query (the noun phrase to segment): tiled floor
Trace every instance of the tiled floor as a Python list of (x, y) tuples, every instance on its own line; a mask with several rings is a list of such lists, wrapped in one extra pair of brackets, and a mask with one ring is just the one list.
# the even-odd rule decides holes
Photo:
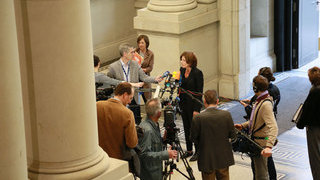
[[(273, 155), (278, 175), (278, 179), (285, 180), (312, 180), (312, 176), (310, 170), (307, 150), (305, 128), (304, 130), (300, 130), (296, 128), (293, 128), (278, 136), (279, 141), (278, 145), (273, 149)], [(230, 167), (230, 180), (248, 180), (252, 179), (252, 174), (250, 164), (250, 158), (245, 155), (242, 155), (238, 153), (234, 153), (235, 165)], [(276, 83), (291, 76), (307, 77), (307, 70), (314, 66), (320, 66), (320, 58), (316, 60), (299, 69), (286, 72), (282, 73), (276, 73)], [(183, 129), (182, 121), (180, 117), (176, 121), (177, 127), (179, 127), (180, 131), (178, 135), (181, 142), (182, 148), (185, 148), (185, 141)], [(198, 170), (197, 163), (195, 162), (191, 162), (190, 165), (193, 170), (193, 173), (196, 179), (201, 179), (201, 174)], [(181, 175), (178, 171), (174, 170), (172, 176), (171, 174), (171, 179), (176, 180), (180, 180), (187, 179)], [(178, 162), (176, 162), (177, 166), (183, 173), (187, 174), (186, 169), (184, 165), (181, 160)], [(234, 106), (233, 102), (221, 104), (220, 108), (226, 110)], [(163, 125), (163, 120), (160, 120), (160, 125)], [(162, 132), (165, 128), (161, 128)]]
[[(273, 149), (273, 155), (278, 175), (278, 179), (285, 180), (312, 180), (312, 176), (310, 170), (308, 158), (305, 129), (304, 130), (300, 130), (295, 127), (285, 132), (278, 137), (279, 141), (278, 145)], [(230, 167), (230, 180), (248, 180), (252, 179), (252, 174), (250, 164), (250, 158), (245, 155), (242, 155), (238, 153), (234, 153), (235, 165)], [(307, 70), (314, 66), (320, 66), (320, 59), (318, 59), (299, 69), (277, 74), (276, 81), (280, 81), (287, 78), (291, 76), (298, 76), (307, 77)], [(183, 129), (182, 121), (179, 116), (176, 121), (177, 126), (180, 128), (179, 137), (182, 147), (185, 148), (185, 141)], [(198, 170), (197, 163), (195, 162), (191, 162), (190, 165), (193, 170), (193, 173), (196, 179), (201, 179), (201, 174)], [(171, 179), (178, 180), (187, 179), (181, 175), (178, 171), (174, 170)], [(177, 166), (183, 173), (188, 174), (185, 167), (181, 160), (178, 162), (176, 162)], [(221, 109), (226, 109), (233, 107), (233, 103), (232, 102), (221, 105)], [(163, 124), (163, 120), (161, 120), (159, 124)], [(162, 132), (164, 129), (162, 127)]]

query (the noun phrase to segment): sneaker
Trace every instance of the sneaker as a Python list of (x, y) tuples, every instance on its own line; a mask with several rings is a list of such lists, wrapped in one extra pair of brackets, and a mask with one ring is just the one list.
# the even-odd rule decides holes
[(182, 157), (182, 158), (186, 158), (192, 156), (193, 154), (193, 152), (191, 151), (185, 151), (183, 156)]
[(198, 159), (198, 153), (195, 153), (190, 159), (189, 161), (191, 162), (199, 160)]

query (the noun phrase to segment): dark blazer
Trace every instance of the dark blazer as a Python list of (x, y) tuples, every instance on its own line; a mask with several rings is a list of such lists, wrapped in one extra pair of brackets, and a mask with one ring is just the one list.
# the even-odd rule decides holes
[[(181, 85), (180, 87), (186, 90), (189, 90), (193, 92), (203, 93), (203, 86), (204, 82), (203, 75), (202, 71), (195, 67), (193, 67), (187, 79), (184, 75), (186, 70), (185, 68), (180, 68), (181, 81)], [(180, 99), (180, 104), (182, 107), (183, 109), (183, 106), (191, 106), (194, 112), (195, 111), (200, 112), (200, 110), (202, 106), (200, 103), (194, 100), (189, 96), (181, 90), (180, 93), (179, 97)], [(201, 101), (202, 101), (202, 95), (193, 95), (193, 96)]]
[(319, 114), (320, 110), (320, 86), (314, 87), (313, 85), (304, 103), (300, 120), (297, 125), (298, 128), (302, 129), (306, 126), (315, 126), (320, 127), (320, 118)]
[(225, 168), (230, 166), (234, 164), (234, 159), (232, 151), (232, 147), (229, 139), (235, 139), (236, 135), (235, 133), (234, 124), (231, 115), (228, 111), (221, 110), (211, 107), (213, 108), (208, 108), (199, 114), (195, 116), (192, 122), (191, 135), (191, 140), (199, 143), (198, 170), (204, 172), (209, 172), (213, 170)]

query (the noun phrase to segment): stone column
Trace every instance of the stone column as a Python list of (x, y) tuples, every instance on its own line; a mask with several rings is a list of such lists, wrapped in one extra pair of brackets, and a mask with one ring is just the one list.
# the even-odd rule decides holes
[(147, 5), (149, 1), (150, 0), (135, 0), (135, 7), (137, 10), (143, 8), (145, 8)]
[(14, 4), (12, 0), (4, 0), (0, 2), (0, 76), (1, 80), (0, 87), (0, 144), (0, 179), (19, 179), (23, 180), (27, 179), (27, 167), (26, 152), (25, 135), (23, 113), (23, 109), (20, 74), (16, 27), (14, 9)]
[(147, 6), (148, 9), (152, 11), (161, 12), (180, 12), (189, 10), (193, 9), (197, 7), (197, 3), (196, 0), (150, 0)]
[(250, 78), (250, 46), (250, 0), (223, 0), (219, 1), (220, 13), (219, 48), (219, 57), (220, 70), (219, 91), (220, 95), (225, 97), (232, 98), (236, 98), (243, 97), (247, 95), (250, 89), (250, 85), (252, 80)]
[(197, 0), (198, 3), (208, 4), (211, 3), (218, 1), (216, 0)]
[[(102, 179), (103, 174), (117, 166), (109, 167), (111, 161), (106, 154), (98, 145), (96, 110), (93, 64), (92, 42), (90, 12), (90, 1), (68, 0), (53, 1), (49, 0), (25, 0), (17, 2), (17, 10), (19, 15), (19, 32), (23, 34), (19, 38), (19, 44), (22, 68), (23, 87), (26, 113), (25, 113), (27, 137), (27, 150), (29, 177), (31, 179), (57, 180), (62, 179)], [(127, 168), (122, 172), (128, 172)]]
[[(194, 52), (198, 59), (198, 68), (203, 71), (205, 80), (205, 89), (217, 89), (219, 76), (218, 66), (218, 38), (219, 22), (217, 3), (203, 4), (197, 4), (196, 8), (181, 11), (187, 3), (192, 4), (196, 3), (196, 1), (150, 1), (147, 8), (138, 10), (138, 14), (134, 19), (134, 27), (138, 30), (138, 34), (145, 34), (149, 36), (150, 44), (149, 49), (153, 51), (155, 57), (154, 68), (151, 74), (154, 76), (162, 73), (166, 71), (179, 71), (180, 65), (180, 54), (184, 51), (190, 51)], [(151, 8), (156, 2), (162, 5), (157, 7)], [(179, 9), (179, 12), (169, 12), (173, 9)], [(181, 6), (177, 6), (179, 2)], [(162, 11), (159, 10), (161, 6)]]

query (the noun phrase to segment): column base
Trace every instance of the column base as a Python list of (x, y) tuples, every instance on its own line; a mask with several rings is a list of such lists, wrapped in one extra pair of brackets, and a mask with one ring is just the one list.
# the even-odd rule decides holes
[(193, 9), (197, 7), (197, 2), (194, 0), (184, 0), (168, 1), (164, 1), (150, 0), (150, 1), (147, 6), (148, 9), (152, 11), (161, 12), (181, 12)]
[(93, 179), (94, 180), (104, 180), (108, 179), (113, 180), (119, 179), (124, 180), (132, 180), (133, 178), (133, 174), (128, 171), (129, 167), (128, 168), (128, 163), (125, 161), (120, 160), (112, 158), (109, 158), (109, 169), (99, 176)]
[(71, 180), (88, 179), (92, 179), (98, 177), (106, 171), (108, 171), (109, 166), (109, 158), (107, 154), (99, 147), (98, 152), (88, 158), (84, 158), (84, 160), (80, 160), (75, 162), (60, 162), (42, 163), (38, 164), (34, 163), (28, 168), (29, 171), (27, 176), (31, 179), (56, 180)]

